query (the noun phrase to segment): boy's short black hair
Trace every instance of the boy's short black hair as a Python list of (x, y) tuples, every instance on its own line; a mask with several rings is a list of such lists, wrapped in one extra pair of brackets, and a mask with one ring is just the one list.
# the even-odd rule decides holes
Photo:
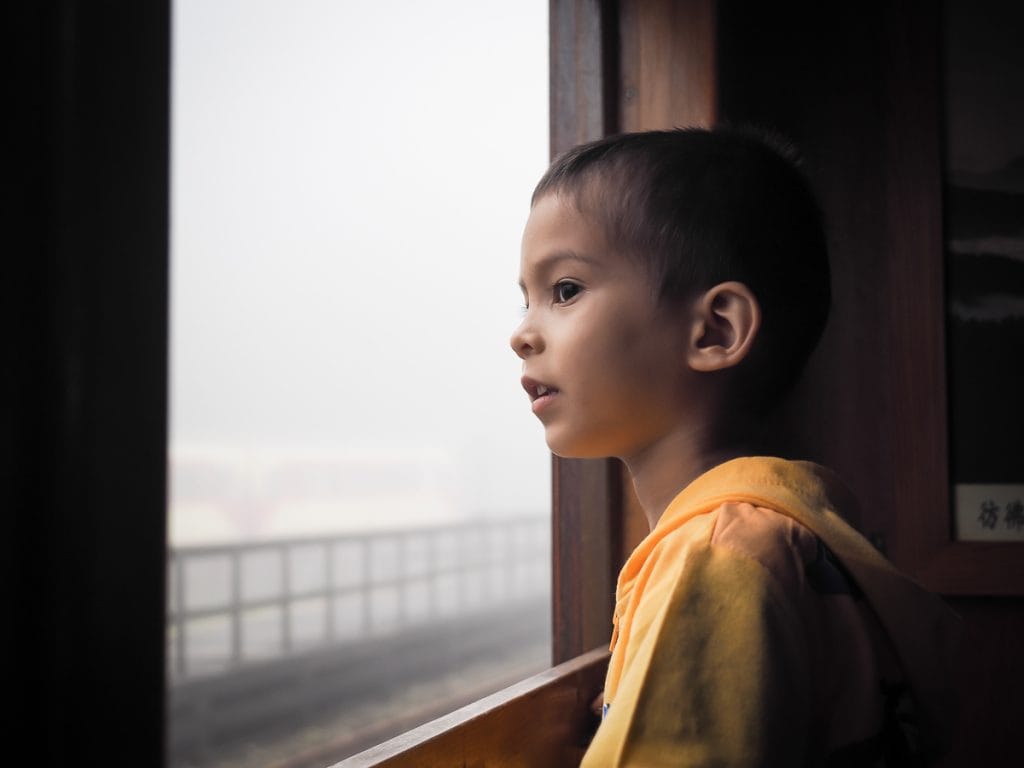
[(605, 228), (609, 243), (642, 262), (650, 272), (662, 302), (689, 299), (723, 281), (736, 280), (748, 286), (762, 306), (762, 327), (749, 359), (742, 364), (749, 374), (740, 376), (745, 404), (760, 412), (774, 404), (792, 385), (822, 333), (830, 306), (830, 275), (822, 217), (791, 145), (755, 129), (718, 127), (710, 130), (693, 128), (615, 135), (575, 147), (555, 160), (535, 188), (533, 202), (551, 193), (562, 195)]

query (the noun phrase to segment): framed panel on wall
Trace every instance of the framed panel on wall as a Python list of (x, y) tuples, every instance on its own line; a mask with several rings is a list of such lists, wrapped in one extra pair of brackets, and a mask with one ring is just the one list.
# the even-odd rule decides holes
[(946, 0), (944, 24), (944, 223), (946, 264), (951, 472), (954, 540), (964, 542), (1024, 542), (1024, 49), (1018, 44), (1024, 32), (1024, 7), (1018, 4), (990, 3), (983, 13), (969, 0)]

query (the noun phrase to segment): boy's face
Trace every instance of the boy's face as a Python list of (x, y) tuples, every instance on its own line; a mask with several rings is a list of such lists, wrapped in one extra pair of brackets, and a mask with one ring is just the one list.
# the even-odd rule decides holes
[(602, 229), (557, 194), (542, 197), (532, 209), (523, 235), (520, 279), (527, 307), (523, 321), (512, 336), (511, 345), (523, 361), (523, 385), (531, 398), (533, 411), (544, 425), (547, 444), (556, 455), (568, 457), (633, 457), (685, 425), (695, 406), (690, 397), (695, 375), (688, 365), (689, 308), (664, 308), (657, 300), (657, 292), (642, 265), (609, 245)]

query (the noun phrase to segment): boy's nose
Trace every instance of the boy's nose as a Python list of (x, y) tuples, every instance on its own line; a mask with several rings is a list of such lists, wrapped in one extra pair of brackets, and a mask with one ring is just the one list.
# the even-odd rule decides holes
[(513, 333), (510, 340), (510, 345), (515, 353), (524, 360), (531, 355), (540, 352), (543, 346), (540, 336), (535, 331), (528, 327), (525, 321)]

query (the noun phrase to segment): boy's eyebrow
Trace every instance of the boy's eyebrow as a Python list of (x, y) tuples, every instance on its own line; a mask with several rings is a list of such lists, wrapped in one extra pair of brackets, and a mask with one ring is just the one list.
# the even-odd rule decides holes
[[(561, 261), (576, 261), (593, 266), (598, 263), (597, 259), (574, 251), (567, 250), (554, 252), (543, 257), (534, 266), (534, 271), (540, 271), (547, 269)], [(525, 284), (521, 276), (518, 282), (521, 289), (525, 291)]]

